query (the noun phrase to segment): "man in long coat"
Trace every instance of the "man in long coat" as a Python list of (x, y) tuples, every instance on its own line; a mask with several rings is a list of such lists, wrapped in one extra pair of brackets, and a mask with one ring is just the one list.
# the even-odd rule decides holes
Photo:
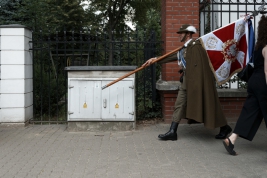
[[(213, 129), (219, 127), (220, 127), (220, 133), (214, 137), (217, 139), (221, 139), (226, 138), (228, 134), (232, 131), (231, 127), (228, 125), (220, 104), (213, 74), (209, 66), (208, 57), (205, 50), (202, 46), (199, 40), (193, 40), (192, 36), (196, 31), (196, 27), (186, 24), (181, 26), (181, 27), (177, 33), (180, 34), (181, 42), (184, 42), (184, 47), (177, 54), (173, 54), (168, 56), (157, 63), (165, 63), (175, 61), (178, 59), (178, 65), (182, 68), (179, 73), (182, 73), (181, 87), (178, 94), (175, 104), (174, 111), (172, 119), (172, 123), (170, 129), (167, 133), (158, 135), (158, 138), (162, 140), (177, 140), (177, 131), (178, 125), (181, 119), (184, 118), (198, 122), (203, 123), (205, 127)], [(150, 65), (156, 58), (151, 58), (143, 64), (143, 66)]]

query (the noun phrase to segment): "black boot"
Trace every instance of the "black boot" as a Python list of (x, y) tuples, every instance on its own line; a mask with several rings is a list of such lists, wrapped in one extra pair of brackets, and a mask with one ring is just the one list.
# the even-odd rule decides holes
[(176, 131), (177, 133), (178, 123), (176, 122), (172, 122), (171, 125), (170, 129), (167, 133), (163, 134), (160, 134), (158, 137), (159, 139), (164, 140), (173, 140), (171, 141), (177, 140), (177, 135)]
[(215, 136), (216, 139), (225, 139), (227, 136), (228, 135), (230, 134), (232, 130), (230, 126), (228, 125), (224, 125), (226, 126), (220, 127), (220, 131), (218, 135)]

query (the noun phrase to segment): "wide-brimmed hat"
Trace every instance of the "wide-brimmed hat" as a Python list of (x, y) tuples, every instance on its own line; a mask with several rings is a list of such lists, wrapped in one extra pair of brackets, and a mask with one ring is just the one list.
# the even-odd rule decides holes
[(182, 25), (177, 33), (179, 33), (177, 34), (189, 32), (192, 33), (196, 33), (197, 30), (196, 29), (194, 26), (187, 24), (183, 24), (185, 25)]

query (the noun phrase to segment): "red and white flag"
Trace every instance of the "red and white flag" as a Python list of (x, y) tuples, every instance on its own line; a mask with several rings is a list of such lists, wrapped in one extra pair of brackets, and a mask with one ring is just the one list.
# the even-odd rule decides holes
[(200, 37), (200, 39), (204, 48), (207, 52), (209, 60), (209, 63), (218, 84), (219, 85), (223, 84), (229, 80), (234, 74), (241, 71), (246, 65), (249, 60), (248, 49), (248, 23), (242, 18), (226, 26), (220, 28), (205, 35)]

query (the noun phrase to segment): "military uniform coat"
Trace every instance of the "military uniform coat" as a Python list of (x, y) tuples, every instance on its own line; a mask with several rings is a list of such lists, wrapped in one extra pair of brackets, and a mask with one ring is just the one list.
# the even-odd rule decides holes
[[(207, 54), (205, 50), (202, 46), (199, 40), (192, 40), (187, 47), (185, 59), (186, 59), (186, 81), (187, 97), (186, 118), (191, 119), (204, 124), (205, 127), (213, 129), (218, 127), (225, 126), (227, 122), (223, 112), (221, 106), (218, 96), (217, 90), (215, 86), (215, 79), (210, 67), (208, 58)], [(171, 62), (177, 60), (177, 54), (173, 54), (168, 56), (157, 63), (164, 63)]]

